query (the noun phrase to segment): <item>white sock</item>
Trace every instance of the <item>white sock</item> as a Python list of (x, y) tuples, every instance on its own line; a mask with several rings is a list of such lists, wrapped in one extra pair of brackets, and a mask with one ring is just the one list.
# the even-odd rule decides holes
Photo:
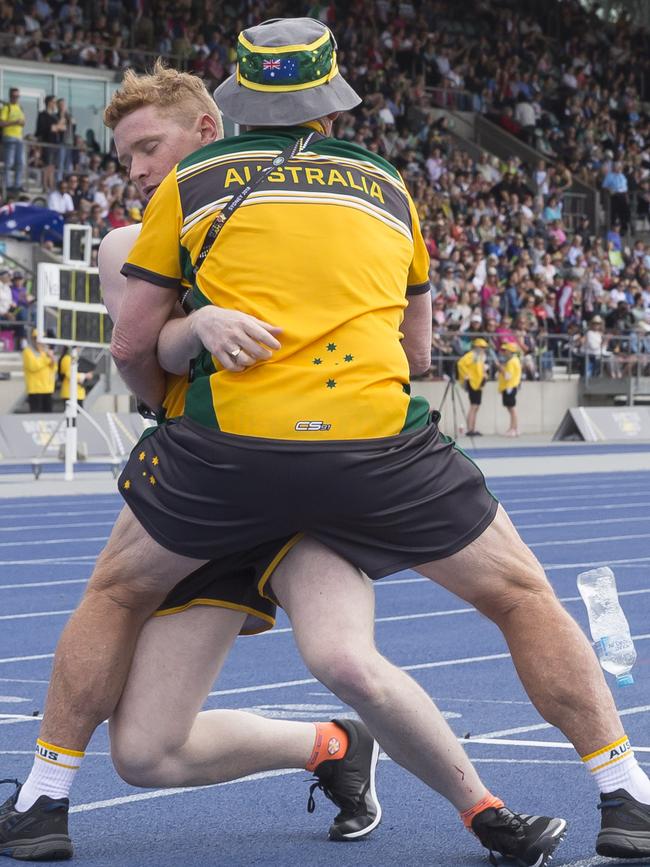
[(40, 796), (45, 795), (55, 799), (67, 798), (75, 775), (81, 763), (84, 753), (60, 748), (39, 739), (36, 743), (36, 751), (33, 767), (27, 779), (21, 788), (16, 804), (16, 809), (21, 812), (28, 810)]
[(642, 803), (650, 805), (650, 780), (645, 771), (639, 766), (628, 738), (625, 734), (622, 738), (603, 748), (582, 758), (602, 793), (609, 793), (621, 788), (625, 790), (633, 797)]

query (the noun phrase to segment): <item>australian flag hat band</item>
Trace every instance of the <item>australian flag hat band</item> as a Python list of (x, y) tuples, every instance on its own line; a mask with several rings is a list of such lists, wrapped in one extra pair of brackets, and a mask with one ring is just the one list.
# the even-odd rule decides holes
[(309, 44), (287, 45), (273, 48), (253, 45), (241, 32), (237, 46), (237, 82), (247, 88), (259, 91), (288, 92), (304, 90), (328, 83), (338, 74), (335, 46), (331, 34), (328, 30), (320, 38)]

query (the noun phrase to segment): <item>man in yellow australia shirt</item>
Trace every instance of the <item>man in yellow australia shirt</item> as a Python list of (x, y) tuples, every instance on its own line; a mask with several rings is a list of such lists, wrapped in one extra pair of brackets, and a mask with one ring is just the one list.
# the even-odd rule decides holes
[(504, 342), (501, 348), (506, 357), (505, 362), (499, 366), (498, 385), (498, 390), (502, 397), (503, 406), (507, 409), (510, 417), (510, 425), (505, 435), (515, 437), (519, 435), (518, 422), (516, 407), (516, 394), (521, 381), (522, 370), (518, 352), (518, 345), (512, 342)]
[[(18, 88), (10, 88), (9, 93), (9, 101), (0, 107), (0, 128), (2, 132), (3, 155), (5, 176), (5, 189), (21, 190), (24, 165), (24, 145), (23, 141), (25, 118), (23, 110), (19, 103), (20, 93)], [(13, 168), (14, 174), (14, 184), (10, 184), (10, 175)]]
[(36, 328), (31, 332), (31, 339), (22, 351), (25, 383), (29, 404), (29, 410), (33, 413), (47, 413), (52, 412), (52, 398), (55, 386), (57, 364), (56, 359), (51, 349), (38, 341)]
[(468, 393), (470, 406), (467, 418), (467, 436), (481, 436), (480, 432), (476, 430), (476, 422), (478, 411), (482, 398), (482, 390), (486, 380), (486, 351), (489, 345), (484, 338), (476, 338), (472, 343), (472, 348), (459, 359), (457, 364), (458, 376), (459, 381), (464, 385)]

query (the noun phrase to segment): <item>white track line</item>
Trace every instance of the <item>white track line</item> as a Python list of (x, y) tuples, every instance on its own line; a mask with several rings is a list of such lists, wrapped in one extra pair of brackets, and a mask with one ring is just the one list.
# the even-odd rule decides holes
[[(535, 484), (535, 488), (542, 494), (556, 492), (563, 496), (570, 494), (575, 491), (584, 490), (588, 491), (599, 490), (611, 490), (615, 489), (619, 491), (625, 490), (631, 493), (638, 491), (642, 493), (647, 492), (647, 482), (635, 482), (630, 485), (621, 485), (612, 479), (608, 482), (589, 484), (568, 485), (554, 486), (539, 485)], [(507, 487), (503, 482), (493, 481), (489, 482), (489, 487), (500, 494), (506, 495), (530, 492), (530, 485), (526, 486), (521, 484), (511, 487)]]
[(646, 501), (641, 503), (602, 504), (594, 505), (572, 506), (547, 507), (519, 509), (507, 509), (508, 515), (525, 514), (535, 514), (540, 513), (545, 514), (566, 512), (573, 511), (588, 511), (593, 514), (599, 511), (618, 510), (633, 508), (638, 509), (642, 507), (650, 507), (650, 502)]
[(635, 534), (591, 537), (586, 537), (575, 539), (554, 540), (528, 543), (529, 547), (533, 548), (563, 545), (575, 545), (596, 542), (618, 541), (628, 539), (646, 539), (650, 538), (650, 534)]
[(68, 615), (72, 613), (76, 609), (68, 609), (62, 610), (40, 612), (31, 612), (18, 614), (0, 615), (0, 621), (25, 619), (46, 617)]
[[(619, 498), (627, 500), (631, 495), (623, 490), (619, 493), (613, 491), (602, 494), (580, 494), (563, 497), (563, 492), (559, 491), (557, 494), (550, 496), (533, 496), (521, 498), (508, 498), (508, 502), (514, 504), (530, 502), (536, 503), (539, 502), (556, 502), (560, 499), (565, 499), (572, 502), (578, 500), (588, 500), (593, 503), (594, 498), (605, 497), (609, 500), (615, 500)], [(635, 496), (647, 496), (647, 491), (640, 491)], [(599, 504), (595, 503), (593, 508), (599, 508)]]
[(650, 556), (644, 557), (620, 559), (600, 559), (596, 561), (592, 561), (588, 562), (584, 561), (559, 564), (542, 564), (545, 570), (574, 568), (578, 568), (582, 569), (586, 567), (597, 566), (606, 566), (637, 563), (645, 563), (650, 562)]
[[(197, 791), (197, 787), (182, 787), (184, 788), (162, 789), (78, 805), (70, 808), (70, 813), (78, 813), (107, 808), (169, 796), (188, 792)], [(268, 771), (229, 781), (208, 786), (198, 787), (202, 790), (223, 786), (301, 773), (305, 774), (305, 770), (297, 769), (279, 770)]]
[[(62, 510), (44, 512), (30, 515), (29, 517), (34, 519), (52, 517), (56, 518), (84, 516), (89, 515), (114, 515), (116, 518), (121, 508), (114, 508), (112, 509), (91, 509), (79, 511), (60, 511)], [(12, 518), (21, 518), (24, 516), (12, 515), (3, 516), (3, 522)]]
[[(488, 745), (500, 745), (507, 746), (562, 749), (567, 749), (574, 750), (573, 744), (566, 742), (559, 742), (498, 738), (484, 737), (479, 736), (467, 738), (459, 738), (459, 741), (465, 745), (471, 744)], [(634, 752), (650, 753), (650, 747), (640, 747), (634, 744), (633, 748)]]
[[(585, 521), (567, 521), (547, 523), (523, 524), (517, 524), (517, 530), (553, 528), (572, 526), (593, 526), (594, 520), (587, 520)], [(625, 523), (650, 522), (650, 518), (646, 515), (642, 516), (636, 517), (626, 516), (628, 517), (607, 517), (607, 524), (616, 523)]]
[(72, 556), (53, 558), (22, 559), (20, 560), (4, 560), (0, 559), (0, 565), (8, 566), (9, 565), (44, 565), (48, 566), (56, 564), (60, 565), (67, 564), (87, 562), (94, 562), (97, 558), (97, 554), (92, 555)]
[(600, 867), (600, 865), (607, 865), (607, 867), (617, 867), (634, 863), (638, 864), (642, 867), (643, 864), (648, 864), (647, 860), (643, 861), (639, 860), (632, 862), (628, 860), (613, 859), (596, 855), (589, 858), (577, 861), (567, 861), (562, 863), (562, 867)]
[[(114, 521), (98, 521), (96, 522), (76, 522), (55, 524), (49, 523), (45, 526), (41, 527), (36, 527), (32, 524), (23, 525), (19, 525), (11, 527), (0, 527), (0, 532), (7, 533), (17, 531), (25, 531), (50, 530), (56, 528), (64, 528), (83, 527), (83, 528), (104, 526), (111, 527), (114, 525)], [(25, 544), (31, 544), (32, 540), (28, 540)]]
[[(527, 726), (522, 726), (508, 729), (479, 733), (476, 738), (492, 738), (505, 737), (512, 734), (518, 734), (552, 728), (551, 724), (543, 722)], [(641, 705), (617, 711), (620, 716), (629, 716), (644, 713), (650, 711), (650, 705)], [(650, 634), (645, 636), (639, 636), (634, 638), (650, 638)]]
[(84, 578), (85, 579), (69, 579), (50, 581), (34, 582), (0, 585), (0, 590), (24, 589), (48, 587), (86, 583), (88, 579)]
[(34, 540), (4, 541), (0, 542), (0, 548), (15, 547), (19, 546), (25, 548), (46, 545), (72, 544), (77, 545), (81, 543), (85, 543), (101, 541), (106, 541), (107, 535), (102, 536), (88, 537), (52, 538), (48, 539)]
[(114, 494), (98, 494), (76, 495), (69, 497), (61, 496), (45, 497), (41, 498), (35, 497), (28, 502), (0, 503), (0, 510), (7, 510), (13, 512), (17, 510), (24, 509), (28, 510), (41, 507), (41, 508), (53, 503), (59, 506), (70, 506), (79, 505), (80, 500), (92, 499), (93, 504), (99, 501), (115, 502), (116, 506), (120, 506), (122, 501), (117, 492)]
[(41, 654), (25, 656), (14, 657), (4, 658), (0, 658), (0, 664), (7, 664), (15, 662), (21, 662), (38, 660), (45, 659), (50, 659), (54, 657), (54, 653), (48, 653), (46, 654)]

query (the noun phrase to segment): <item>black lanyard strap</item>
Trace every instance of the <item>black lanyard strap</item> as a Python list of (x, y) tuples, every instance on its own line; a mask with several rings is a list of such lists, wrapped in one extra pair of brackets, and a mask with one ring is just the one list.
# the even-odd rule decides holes
[(265, 180), (268, 175), (285, 164), (289, 160), (294, 158), (309, 146), (312, 141), (326, 138), (321, 133), (314, 131), (304, 138), (302, 137), (284, 150), (271, 161), (270, 165), (263, 168), (258, 172), (254, 176), (240, 192), (233, 196), (220, 212), (211, 225), (205, 237), (201, 250), (193, 267), (193, 273), (195, 277), (219, 235), (225, 224), (237, 209), (254, 190)]

